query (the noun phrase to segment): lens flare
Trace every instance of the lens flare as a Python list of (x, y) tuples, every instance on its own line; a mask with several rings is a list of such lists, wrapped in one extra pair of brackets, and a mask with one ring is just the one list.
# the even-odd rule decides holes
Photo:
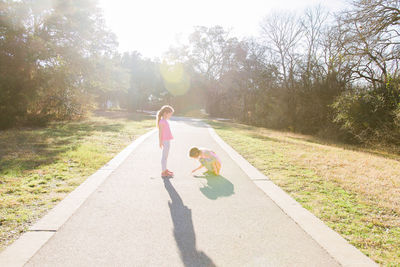
[(178, 63), (171, 65), (165, 63), (161, 63), (160, 66), (160, 72), (163, 78), (165, 88), (174, 96), (177, 96), (186, 94), (190, 87), (190, 76), (186, 73), (182, 64)]

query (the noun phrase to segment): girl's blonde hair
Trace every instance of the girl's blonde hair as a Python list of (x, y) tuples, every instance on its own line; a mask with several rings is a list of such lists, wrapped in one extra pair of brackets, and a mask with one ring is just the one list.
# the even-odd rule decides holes
[(165, 106), (162, 106), (160, 110), (157, 112), (156, 121), (156, 126), (159, 127), (159, 121), (160, 121), (162, 116), (166, 113), (173, 113), (174, 111), (174, 110), (171, 106), (167, 105), (163, 105)]
[(192, 147), (189, 152), (189, 156), (193, 158), (194, 157), (198, 157), (200, 154), (200, 150), (196, 147)]

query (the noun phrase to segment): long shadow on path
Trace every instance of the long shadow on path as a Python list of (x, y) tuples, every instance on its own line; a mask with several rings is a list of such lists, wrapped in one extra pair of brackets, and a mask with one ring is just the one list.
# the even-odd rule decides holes
[(197, 178), (202, 178), (207, 180), (207, 184), (203, 186), (200, 190), (206, 197), (210, 199), (215, 200), (221, 197), (226, 197), (230, 196), (234, 194), (234, 186), (229, 180), (224, 177), (220, 175), (216, 176), (217, 175), (209, 175), (207, 174), (203, 176), (193, 176)]
[(180, 256), (185, 266), (215, 266), (212, 260), (203, 252), (197, 250), (196, 245), (196, 239), (193, 224), (191, 211), (188, 207), (184, 205), (181, 198), (175, 189), (172, 185), (169, 179), (164, 179), (164, 185), (166, 189), (170, 196), (171, 200), (168, 204), (169, 204), (170, 211), (174, 227), (174, 230), (173, 230), (176, 243), (180, 251)]

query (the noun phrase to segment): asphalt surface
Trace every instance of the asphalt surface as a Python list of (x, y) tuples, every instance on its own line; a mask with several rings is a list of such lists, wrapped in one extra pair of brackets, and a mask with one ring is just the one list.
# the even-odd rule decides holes
[[(161, 151), (158, 145), (158, 136), (155, 132), (136, 148), (127, 158), (82, 205), (59, 230), (30, 260), (25, 266), (340, 266), (337, 262), (290, 218), (261, 190), (248, 177), (213, 139), (203, 123), (192, 120), (169, 121), (175, 138), (172, 142), (168, 164), (168, 168), (176, 173), (173, 179), (161, 179)], [(200, 164), (187, 156), (191, 146), (207, 147), (215, 151), (222, 160), (221, 176), (213, 177), (204, 177), (200, 171), (195, 178), (190, 172)]]

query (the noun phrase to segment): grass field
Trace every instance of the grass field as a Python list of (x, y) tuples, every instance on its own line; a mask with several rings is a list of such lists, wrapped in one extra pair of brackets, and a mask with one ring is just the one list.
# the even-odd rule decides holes
[(0, 250), (2, 250), (49, 210), (85, 180), (89, 176), (108, 161), (137, 137), (154, 127), (154, 118), (138, 114), (131, 114), (119, 111), (112, 112), (98, 112), (81, 121), (62, 123), (54, 123), (45, 128), (25, 129), (13, 129), (0, 132)]
[(356, 247), (377, 262), (386, 266), (400, 266), (400, 159), (399, 155), (368, 149), (364, 149), (336, 144), (326, 144), (315, 138), (308, 136), (269, 130), (264, 128), (252, 127), (239, 124), (209, 121), (221, 137), (250, 162), (300, 203)]

